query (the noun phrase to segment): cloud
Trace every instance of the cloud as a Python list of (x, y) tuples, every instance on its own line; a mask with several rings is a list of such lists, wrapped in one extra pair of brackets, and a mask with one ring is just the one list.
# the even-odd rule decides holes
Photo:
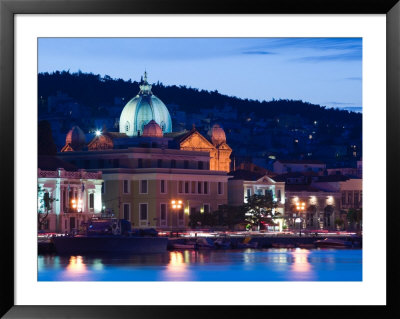
[(356, 51), (352, 51), (354, 52), (350, 52), (335, 54), (324, 55), (308, 56), (299, 58), (293, 60), (300, 62), (313, 62), (317, 63), (319, 62), (340, 61), (357, 61), (362, 59), (361, 53)]
[(271, 55), (275, 54), (274, 52), (264, 51), (243, 51), (242, 54), (249, 55)]
[(357, 81), (361, 81), (362, 79), (362, 77), (348, 77), (344, 79), (346, 80)]
[(349, 102), (338, 102), (334, 101), (332, 102), (325, 102), (325, 104), (338, 105), (353, 105), (357, 103)]

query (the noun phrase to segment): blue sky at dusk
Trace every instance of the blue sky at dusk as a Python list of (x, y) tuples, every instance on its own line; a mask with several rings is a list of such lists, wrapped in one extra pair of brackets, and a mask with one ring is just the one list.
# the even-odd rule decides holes
[[(39, 72), (49, 72), (65, 70), (88, 72), (117, 78), (139, 80), (146, 68), (150, 82), (161, 82), (165, 85), (179, 85), (208, 90), (218, 90), (221, 94), (259, 100), (288, 99), (300, 100), (331, 107), (362, 107), (362, 38), (357, 38), (39, 38)], [(131, 92), (133, 96), (138, 92)]]

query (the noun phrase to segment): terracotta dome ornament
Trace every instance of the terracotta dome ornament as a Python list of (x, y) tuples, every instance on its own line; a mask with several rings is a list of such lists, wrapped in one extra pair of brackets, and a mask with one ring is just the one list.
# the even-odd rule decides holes
[(144, 126), (142, 136), (145, 137), (163, 137), (163, 132), (160, 126), (153, 120), (152, 119), (149, 123)]
[(213, 144), (217, 146), (218, 145), (225, 143), (226, 143), (226, 136), (224, 131), (218, 124), (214, 124), (211, 130), (211, 139)]

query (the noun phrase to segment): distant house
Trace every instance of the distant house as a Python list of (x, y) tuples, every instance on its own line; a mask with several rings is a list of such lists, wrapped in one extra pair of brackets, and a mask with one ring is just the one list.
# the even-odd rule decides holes
[(273, 169), (274, 173), (281, 174), (292, 172), (310, 172), (323, 173), (326, 168), (326, 163), (316, 160), (277, 160), (273, 165)]

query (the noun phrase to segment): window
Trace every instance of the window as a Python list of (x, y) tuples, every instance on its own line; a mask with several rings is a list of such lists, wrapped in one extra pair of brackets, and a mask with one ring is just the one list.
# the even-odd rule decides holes
[(191, 192), (193, 195), (196, 191), (196, 183), (197, 182), (193, 181), (191, 183)]
[(198, 194), (202, 194), (202, 182), (198, 182)]
[(141, 203), (140, 206), (140, 220), (143, 221), (147, 221), (147, 203)]
[(204, 194), (208, 194), (208, 182), (204, 182)]
[(90, 168), (90, 160), (84, 160), (84, 168), (86, 169)]
[(182, 209), (181, 208), (178, 212), (179, 225), (180, 224), (182, 224), (184, 219), (184, 210)]
[(183, 181), (179, 181), (178, 184), (178, 193), (183, 193)]
[(141, 180), (140, 185), (140, 193), (143, 194), (147, 194), (148, 190), (148, 181), (146, 180)]
[(218, 193), (219, 195), (223, 194), (223, 186), (222, 182), (218, 182)]
[(266, 189), (265, 190), (265, 196), (268, 196), (266, 197), (271, 196), (272, 198), (273, 194), (272, 190)]
[(204, 213), (209, 213), (210, 211), (210, 205), (209, 204), (205, 204), (203, 205), (204, 209)]
[(162, 203), (160, 207), (161, 208), (160, 211), (160, 219), (161, 221), (165, 221), (166, 219), (166, 208), (167, 208), (165, 203)]
[(104, 159), (98, 159), (98, 168), (104, 168)]
[(129, 181), (127, 180), (123, 180), (123, 192), (124, 194), (128, 194), (129, 192)]
[(113, 159), (113, 168), (118, 168), (119, 166), (119, 159)]
[(204, 166), (204, 163), (201, 161), (199, 161), (198, 164), (198, 169), (202, 170)]
[(354, 193), (354, 206), (357, 207), (359, 206), (359, 193), (360, 192), (356, 191)]
[(348, 192), (348, 205), (352, 205), (353, 203), (353, 195), (352, 191), (348, 191), (347, 194)]
[(247, 197), (250, 197), (251, 195), (251, 189), (248, 188), (246, 191), (247, 193)]
[(171, 168), (176, 168), (176, 160), (171, 160)]
[(161, 180), (160, 183), (160, 192), (164, 194), (165, 192), (166, 194), (166, 182), (165, 180)]
[(101, 194), (104, 194), (105, 192), (105, 182), (102, 182), (101, 189)]
[(185, 160), (184, 163), (184, 169), (188, 169), (189, 165), (189, 161), (187, 160)]
[(123, 206), (123, 218), (126, 220), (130, 220), (130, 204), (128, 203), (124, 203)]
[(189, 183), (187, 180), (185, 183), (185, 193), (188, 194), (189, 192)]
[(157, 163), (157, 167), (160, 168), (164, 167), (163, 166), (163, 162), (162, 159), (158, 159)]
[(344, 190), (342, 193), (342, 205), (346, 205), (346, 193)]
[(280, 201), (281, 201), (281, 191), (279, 188), (277, 191), (277, 200)]
[(138, 168), (143, 168), (143, 159), (139, 158), (138, 161)]
[(94, 193), (90, 193), (89, 196), (89, 208), (92, 209), (94, 208)]

